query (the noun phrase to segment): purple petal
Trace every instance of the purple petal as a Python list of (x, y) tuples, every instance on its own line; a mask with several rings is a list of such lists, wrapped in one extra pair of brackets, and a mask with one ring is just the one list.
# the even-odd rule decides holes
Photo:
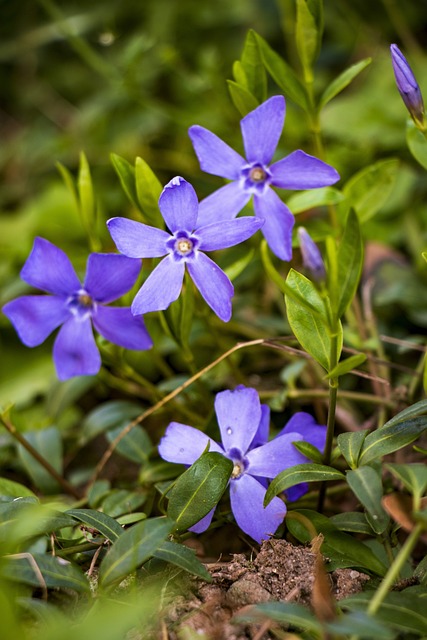
[(248, 474), (244, 474), (238, 479), (230, 481), (230, 493), (231, 507), (238, 526), (247, 534), (259, 543), (273, 535), (283, 520), (286, 514), (286, 506), (280, 498), (275, 497), (265, 509), (263, 505), (266, 489), (254, 478)]
[(292, 443), (304, 439), (299, 433), (289, 433), (277, 437), (265, 444), (249, 451), (247, 455), (247, 459), (249, 463), (248, 471), (251, 475), (268, 478), (273, 478), (283, 470), (302, 462), (301, 455)]
[(146, 350), (151, 348), (153, 344), (141, 316), (133, 316), (129, 307), (106, 307), (99, 305), (92, 316), (92, 320), (96, 329), (104, 338), (113, 343), (130, 350)]
[(20, 297), (6, 304), (2, 310), (12, 323), (21, 341), (28, 347), (33, 347), (41, 344), (49, 335), (56, 328), (70, 317), (70, 313), (66, 308), (64, 299), (56, 296), (49, 296), (42, 295), (38, 296), (26, 296)]
[(159, 207), (168, 228), (173, 233), (180, 230), (193, 231), (195, 227), (198, 213), (198, 199), (193, 186), (181, 177), (177, 176), (170, 181), (164, 188), (159, 199)]
[(286, 104), (283, 96), (274, 96), (246, 115), (241, 121), (241, 127), (246, 155), (248, 162), (255, 162), (266, 165), (270, 163), (273, 156), (282, 132), (284, 123)]
[(233, 218), (240, 212), (250, 199), (251, 194), (244, 191), (237, 180), (228, 184), (214, 192), (200, 202), (197, 222), (197, 226), (201, 227), (224, 220), (229, 220)]
[(156, 267), (147, 279), (137, 294), (132, 304), (131, 309), (132, 314), (139, 315), (158, 310), (164, 310), (174, 301), (178, 298), (181, 291), (185, 268), (185, 262), (176, 262), (171, 255), (167, 255)]
[(292, 231), (295, 220), (294, 217), (288, 208), (270, 187), (263, 196), (254, 196), (254, 206), (256, 215), (265, 219), (262, 231), (271, 250), (282, 260), (289, 261), (292, 256)]
[(138, 277), (141, 267), (141, 260), (127, 257), (123, 255), (115, 254), (103, 254), (93, 253), (88, 257), (86, 276), (83, 287), (94, 301), (108, 303), (122, 296), (132, 288)]
[(334, 184), (340, 179), (338, 172), (331, 166), (313, 156), (307, 154), (301, 150), (297, 150), (286, 157), (270, 166), (270, 170), (272, 178), (272, 183), (274, 186), (286, 189), (309, 189), (322, 187)]
[(198, 125), (195, 125), (189, 128), (189, 136), (191, 140), (202, 170), (208, 173), (229, 179), (234, 180), (239, 178), (241, 169), (246, 163), (244, 158), (212, 132)]
[[(323, 453), (326, 441), (326, 426), (318, 425), (313, 416), (305, 412), (298, 412), (291, 417), (291, 418), (280, 432), (277, 437), (279, 437), (290, 432), (296, 432), (302, 435), (304, 441), (309, 442)], [(304, 458), (305, 462), (308, 459)]]
[(187, 262), (188, 271), (204, 299), (220, 319), (226, 322), (230, 319), (232, 314), (231, 299), (234, 294), (234, 287), (224, 272), (207, 256), (203, 252), (198, 252), (194, 260)]
[(171, 422), (168, 426), (165, 433), (160, 442), (158, 449), (160, 456), (165, 460), (170, 462), (191, 465), (203, 454), (209, 442), (209, 451), (224, 454), (223, 449), (214, 441), (198, 429), (176, 422)]
[(145, 258), (160, 257), (167, 254), (166, 243), (170, 236), (167, 232), (144, 224), (139, 222), (120, 217), (116, 217), (107, 221), (108, 228), (118, 250), (123, 254), (131, 258)]
[(250, 445), (250, 449), (264, 445), (268, 440), (269, 429), (270, 423), (270, 409), (267, 405), (261, 404), (261, 419), (256, 433)]
[(261, 418), (261, 407), (258, 394), (255, 389), (245, 387), (240, 385), (233, 391), (227, 390), (217, 394), (215, 400), (215, 409), (220, 430), (223, 446), (227, 453), (230, 449), (237, 448), (243, 455), (247, 451), (257, 431)]
[(199, 534), (207, 530), (211, 523), (215, 511), (214, 507), (208, 514), (197, 523), (191, 527), (188, 530), (194, 533)]
[(243, 242), (255, 233), (265, 223), (261, 218), (253, 217), (243, 217), (235, 220), (230, 220), (214, 223), (197, 229), (197, 235), (200, 239), (200, 250), (207, 251), (212, 251), (227, 248)]
[(21, 278), (33, 287), (61, 296), (67, 296), (77, 291), (81, 288), (81, 284), (67, 255), (60, 249), (48, 241), (40, 237), (36, 237), (30, 254), (21, 271)]
[(291, 487), (290, 487), (285, 491), (286, 499), (291, 502), (297, 501), (299, 498), (306, 494), (309, 488), (309, 483), (299, 483)]
[(75, 376), (86, 375), (94, 375), (98, 373), (101, 365), (101, 358), (93, 336), (92, 328), (90, 319), (80, 320), (73, 317), (64, 324), (58, 334), (55, 340), (53, 350), (53, 356), (59, 380), (63, 381)]

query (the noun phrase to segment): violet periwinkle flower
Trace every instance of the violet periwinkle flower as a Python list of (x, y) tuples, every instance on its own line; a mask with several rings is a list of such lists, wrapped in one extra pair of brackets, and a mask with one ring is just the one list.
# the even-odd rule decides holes
[(316, 282), (324, 281), (326, 277), (325, 267), (322, 256), (319, 249), (308, 233), (305, 228), (300, 226), (297, 231), (298, 238), (300, 243), (300, 248), (304, 266)]
[(193, 186), (181, 177), (175, 177), (165, 186), (159, 199), (159, 207), (170, 233), (163, 230), (121, 217), (112, 218), (107, 222), (110, 233), (119, 251), (127, 256), (143, 258), (153, 258), (166, 256), (155, 268), (139, 290), (131, 306), (132, 313), (136, 315), (158, 310), (164, 310), (179, 297), (186, 268), (205, 301), (224, 322), (231, 318), (231, 299), (234, 293), (233, 285), (225, 274), (204, 252), (227, 248), (242, 242), (254, 234), (263, 225), (263, 220), (255, 220), (247, 218), (217, 222), (209, 225), (198, 225), (198, 200)]
[(232, 181), (200, 202), (199, 221), (202, 225), (221, 220), (227, 220), (237, 215), (253, 195), (255, 215), (265, 219), (262, 231), (272, 251), (283, 260), (290, 260), (292, 255), (292, 230), (294, 223), (294, 218), (290, 210), (270, 187), (272, 186), (286, 189), (309, 189), (327, 186), (339, 181), (339, 175), (334, 168), (320, 160), (300, 150), (295, 151), (286, 157), (270, 165), (284, 126), (286, 104), (283, 96), (273, 96), (243, 118), (240, 123), (246, 157), (244, 158), (213, 133), (203, 127), (196, 125), (189, 128), (189, 135), (203, 171), (228, 179)]
[(402, 53), (395, 43), (390, 46), (392, 63), (397, 87), (405, 105), (415, 123), (423, 128), (424, 126), (424, 105), (422, 95), (418, 84), (410, 66)]
[[(219, 444), (197, 429), (175, 422), (170, 423), (159, 445), (160, 456), (167, 461), (190, 465), (200, 457), (209, 443), (209, 450), (220, 453), (233, 461), (234, 467), (230, 481), (230, 496), (232, 512), (239, 527), (258, 543), (274, 534), (286, 515), (286, 504), (276, 496), (267, 507), (263, 506), (267, 482), (286, 468), (309, 461), (294, 447), (293, 442), (304, 440), (323, 450), (326, 436), (326, 427), (317, 425), (311, 415), (301, 412), (294, 415), (277, 437), (267, 443), (269, 424), (269, 408), (261, 404), (256, 389), (239, 386), (233, 391), (225, 391), (218, 393), (215, 399), (215, 407), (222, 443)], [(190, 530), (200, 533), (209, 527), (215, 510), (213, 510)], [(294, 494), (287, 496), (294, 500), (307, 490), (305, 485), (296, 485)]]
[(92, 326), (107, 340), (125, 348), (135, 350), (147, 350), (153, 345), (142, 318), (135, 318), (128, 307), (110, 307), (104, 306), (117, 299), (132, 288), (139, 274), (141, 262), (116, 254), (93, 253), (88, 258), (86, 276), (82, 285), (67, 255), (60, 249), (45, 239), (37, 237), (30, 254), (21, 271), (21, 278), (30, 285), (53, 295), (30, 295), (17, 298), (4, 306), (3, 311), (13, 324), (22, 342), (29, 347), (39, 346), (58, 326), (62, 325), (53, 345), (53, 357), (58, 377), (62, 380), (81, 375), (94, 375), (99, 371), (101, 364), (100, 354), (93, 335)]

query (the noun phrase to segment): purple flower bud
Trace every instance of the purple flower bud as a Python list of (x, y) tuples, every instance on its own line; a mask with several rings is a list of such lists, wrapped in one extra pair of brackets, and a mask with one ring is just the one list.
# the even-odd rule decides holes
[(304, 266), (310, 273), (315, 281), (319, 282), (325, 280), (326, 276), (324, 263), (320, 252), (317, 246), (304, 227), (299, 227), (297, 232)]
[(406, 59), (395, 43), (390, 46), (392, 63), (398, 90), (412, 118), (416, 124), (424, 127), (424, 105), (422, 95), (419, 86), (411, 69)]

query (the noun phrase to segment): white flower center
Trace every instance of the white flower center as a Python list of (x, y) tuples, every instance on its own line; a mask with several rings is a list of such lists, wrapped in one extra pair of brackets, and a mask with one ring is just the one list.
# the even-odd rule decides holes
[(193, 249), (193, 243), (190, 239), (186, 238), (178, 238), (175, 244), (175, 250), (179, 253), (184, 256), (190, 253)]
[(243, 472), (243, 465), (236, 463), (235, 462), (231, 476), (233, 479), (237, 478), (241, 476)]
[(260, 167), (255, 167), (250, 170), (249, 175), (250, 180), (254, 182), (262, 182), (266, 179), (267, 175), (265, 171)]

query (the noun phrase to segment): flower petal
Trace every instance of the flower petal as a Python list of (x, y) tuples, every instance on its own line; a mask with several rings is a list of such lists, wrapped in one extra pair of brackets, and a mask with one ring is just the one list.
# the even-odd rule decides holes
[(133, 316), (129, 307), (106, 307), (99, 305), (92, 316), (93, 323), (97, 331), (105, 338), (111, 342), (127, 349), (136, 350), (146, 350), (151, 348), (153, 344), (146, 328), (142, 316)]
[(290, 487), (285, 491), (286, 499), (291, 502), (297, 501), (301, 497), (306, 494), (309, 488), (309, 483), (299, 483)]
[(38, 296), (23, 296), (11, 301), (5, 305), (2, 310), (12, 323), (21, 341), (28, 347), (33, 347), (41, 344), (49, 335), (56, 328), (70, 317), (70, 313), (66, 308), (64, 299), (56, 296), (51, 296), (42, 295)]
[(83, 320), (79, 320), (73, 317), (64, 324), (58, 334), (55, 340), (53, 350), (53, 356), (57, 372), (59, 379), (63, 381), (75, 376), (86, 375), (94, 375), (98, 373), (101, 365), (101, 358), (93, 336), (92, 328), (90, 318)]
[(179, 262), (174, 261), (172, 256), (168, 254), (156, 267), (144, 283), (135, 298), (132, 304), (131, 309), (132, 314), (137, 315), (144, 314), (153, 311), (166, 309), (170, 304), (178, 298), (181, 291), (185, 268), (185, 261)]
[(261, 218), (245, 216), (234, 220), (228, 220), (211, 224), (197, 229), (197, 235), (200, 239), (200, 250), (207, 251), (212, 251), (227, 248), (243, 242), (255, 233), (265, 223)]
[(273, 190), (270, 187), (263, 196), (254, 196), (254, 206), (256, 215), (265, 219), (262, 231), (270, 248), (280, 259), (288, 261), (292, 258), (292, 231), (295, 220), (288, 207), (284, 204)]
[(303, 439), (302, 435), (296, 432), (292, 432), (275, 438), (269, 442), (259, 447), (250, 450), (247, 454), (247, 459), (249, 463), (248, 471), (251, 475), (268, 478), (273, 478), (283, 470), (306, 461), (292, 443)]
[(338, 172), (331, 166), (313, 156), (307, 154), (301, 150), (297, 150), (286, 157), (270, 166), (270, 170), (272, 178), (272, 183), (274, 186), (286, 189), (309, 189), (322, 187), (334, 184), (340, 179)]
[(319, 451), (323, 452), (325, 445), (327, 428), (323, 425), (318, 425), (314, 417), (306, 412), (296, 412), (291, 418), (280, 432), (277, 437), (279, 437), (290, 432), (296, 432), (302, 435), (304, 441), (308, 442), (315, 446)]
[(224, 220), (229, 220), (233, 218), (240, 212), (250, 199), (251, 194), (244, 191), (237, 180), (222, 187), (201, 201), (199, 205), (199, 212), (196, 226), (200, 227)]
[(195, 259), (187, 262), (188, 271), (204, 299), (220, 319), (226, 322), (230, 319), (232, 314), (231, 299), (234, 294), (234, 287), (224, 272), (207, 256), (201, 252), (197, 252)]
[(226, 390), (217, 394), (215, 400), (215, 409), (220, 430), (223, 445), (226, 452), (233, 448), (239, 449), (242, 454), (246, 453), (257, 431), (261, 418), (261, 407), (258, 394), (255, 389), (246, 387), (239, 385), (234, 391)]
[(250, 445), (250, 449), (258, 447), (267, 443), (268, 439), (269, 430), (270, 422), (270, 409), (268, 405), (261, 404), (261, 419), (256, 433)]
[(241, 121), (241, 127), (245, 150), (247, 159), (249, 163), (255, 162), (266, 165), (270, 163), (273, 156), (282, 132), (284, 124), (286, 105), (284, 97), (280, 96), (274, 96), (263, 103), (254, 110), (246, 115)]
[(246, 164), (245, 159), (217, 136), (207, 129), (198, 125), (195, 125), (190, 128), (188, 133), (199, 161), (201, 169), (206, 172), (215, 175), (233, 180), (237, 179), (240, 175), (241, 168)]
[(286, 506), (282, 500), (276, 497), (264, 509), (263, 502), (265, 497), (266, 489), (254, 478), (248, 474), (244, 474), (238, 479), (230, 481), (230, 493), (231, 507), (238, 526), (247, 534), (259, 543), (273, 535), (283, 520), (286, 514)]
[(36, 237), (30, 254), (20, 273), (22, 279), (33, 287), (61, 296), (67, 296), (77, 291), (81, 288), (81, 284), (67, 255), (60, 249), (45, 239), (40, 237)]
[(210, 446), (209, 451), (224, 454), (223, 449), (213, 440), (198, 429), (176, 422), (171, 422), (168, 426), (165, 433), (160, 442), (158, 449), (160, 456), (165, 460), (175, 463), (191, 465), (203, 454), (209, 442)]
[(197, 523), (188, 529), (190, 531), (194, 533), (199, 534), (207, 530), (211, 523), (215, 510), (215, 506), (208, 514)]
[(107, 254), (93, 253), (88, 257), (86, 276), (83, 287), (95, 302), (108, 303), (122, 296), (132, 288), (138, 277), (141, 267), (141, 260), (127, 257), (119, 254)]
[(193, 231), (195, 227), (198, 213), (198, 199), (195, 191), (191, 184), (181, 177), (177, 176), (170, 181), (164, 188), (159, 199), (159, 207), (168, 228), (173, 233), (180, 230)]
[(107, 223), (108, 228), (118, 250), (123, 254), (131, 258), (144, 258), (160, 257), (167, 254), (166, 243), (170, 236), (167, 232), (136, 221), (127, 219), (123, 217), (116, 217), (108, 220)]

